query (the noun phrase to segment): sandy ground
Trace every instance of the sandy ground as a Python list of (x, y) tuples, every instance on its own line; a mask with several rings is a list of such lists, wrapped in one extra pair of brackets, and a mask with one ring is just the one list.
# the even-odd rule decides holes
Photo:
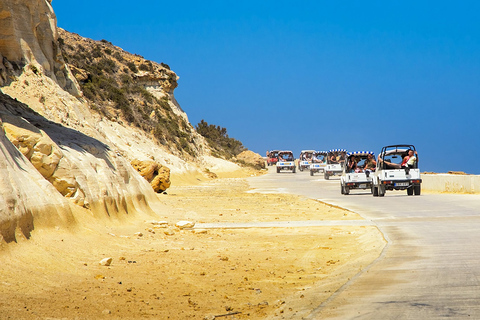
[[(366, 267), (379, 256), (385, 244), (380, 232), (372, 226), (344, 226), (326, 227), (181, 230), (173, 226), (179, 221), (211, 222), (283, 221), (292, 220), (343, 220), (362, 219), (354, 213), (335, 208), (320, 202), (292, 195), (247, 193), (250, 186), (237, 174), (221, 174), (219, 179), (209, 180), (200, 175), (195, 177), (172, 177), (173, 184), (167, 193), (158, 196), (165, 205), (165, 215), (158, 217), (129, 217), (122, 221), (86, 220), (73, 230), (64, 230), (59, 228), (34, 230), (30, 240), (22, 239), (16, 244), (2, 245), (0, 252), (0, 319), (267, 319), (299, 319), (328, 298), (349, 279)], [(165, 220), (170, 224), (166, 229), (153, 226), (150, 220)], [(101, 266), (98, 261), (111, 257), (111, 266)]]

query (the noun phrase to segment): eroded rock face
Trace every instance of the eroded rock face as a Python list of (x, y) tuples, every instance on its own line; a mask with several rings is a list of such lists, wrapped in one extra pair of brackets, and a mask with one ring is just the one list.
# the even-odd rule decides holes
[(51, 6), (51, 1), (43, 0), (2, 0), (0, 3), (0, 28), (1, 32), (0, 39), (0, 85), (4, 85), (9, 82), (9, 77), (15, 69), (19, 70), (30, 63), (39, 72), (43, 72), (70, 93), (76, 96), (80, 96), (80, 91), (77, 83), (66, 66), (63, 59), (57, 43), (56, 17)]
[(28, 239), (32, 230), (39, 224), (44, 225), (59, 225), (63, 223), (67, 225), (73, 224), (73, 216), (68, 201), (59, 194), (48, 181), (44, 179), (32, 165), (7, 138), (4, 131), (3, 122), (0, 122), (0, 240), (7, 242), (16, 241), (19, 233)]
[(152, 187), (155, 192), (160, 193), (164, 191), (171, 186), (170, 177), (170, 169), (156, 162), (152, 161), (146, 161), (134, 160), (130, 163), (140, 174), (143, 177), (150, 183)]
[[(18, 117), (5, 113), (0, 113), (1, 118), (3, 119), (5, 132), (7, 137), (17, 148), (32, 164), (43, 177), (47, 180), (64, 196), (69, 198), (75, 196), (78, 189), (78, 185), (73, 174), (71, 163), (64, 155), (62, 151), (54, 141), (41, 130), (31, 124), (23, 118)], [(84, 196), (76, 204), (84, 205)]]
[[(0, 117), (3, 121), (1, 127), (0, 148), (8, 149), (0, 154), (0, 180), (4, 182), (0, 186), (0, 237), (9, 241), (14, 237), (15, 230), (20, 223), (41, 224), (49, 221), (57, 225), (66, 220), (63, 216), (71, 214), (71, 203), (89, 210), (95, 216), (121, 217), (127, 214), (144, 213), (149, 214), (153, 212), (150, 205), (158, 201), (149, 183), (140, 177), (125, 158), (112, 149), (103, 141), (49, 120), (34, 112), (25, 105), (0, 93)], [(34, 179), (33, 184), (41, 186), (40, 191), (30, 185), (29, 179)], [(28, 216), (29, 223), (22, 221)], [(19, 169), (22, 174), (16, 174)]]

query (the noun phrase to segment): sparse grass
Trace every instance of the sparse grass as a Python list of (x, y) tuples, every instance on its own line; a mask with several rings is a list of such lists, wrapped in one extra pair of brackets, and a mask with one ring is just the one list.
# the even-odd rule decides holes
[[(164, 68), (170, 69), (167, 64), (162, 64), (154, 66), (153, 62), (146, 60), (134, 63), (128, 53), (123, 52), (104, 39), (94, 44), (88, 41), (70, 42), (70, 37), (61, 37), (60, 46), (64, 58), (68, 63), (85, 72), (88, 76), (86, 80), (80, 82), (81, 88), (86, 98), (91, 101), (91, 108), (103, 116), (114, 118), (118, 116), (114, 109), (118, 110), (124, 121), (142, 129), (153, 137), (161, 144), (175, 150), (180, 156), (195, 157), (197, 150), (192, 135), (192, 127), (181, 117), (175, 114), (170, 105), (170, 101), (168, 96), (159, 99), (146, 89), (133, 75), (141, 70), (148, 72), (155, 72)], [(176, 82), (176, 75), (168, 73), (168, 78), (163, 81)], [(137, 59), (142, 57), (135, 55)]]

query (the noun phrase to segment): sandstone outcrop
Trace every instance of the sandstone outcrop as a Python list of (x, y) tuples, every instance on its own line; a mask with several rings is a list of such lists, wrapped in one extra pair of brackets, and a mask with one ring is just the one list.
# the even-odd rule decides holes
[(51, 6), (51, 1), (41, 0), (9, 0), (0, 2), (0, 28), (1, 32), (0, 43), (0, 85), (8, 84), (12, 72), (19, 73), (25, 65), (31, 64), (35, 72), (43, 72), (71, 94), (78, 96), (80, 95), (79, 87), (65, 64), (57, 44), (56, 17)]
[(57, 192), (51, 184), (40, 175), (40, 174), (15, 146), (7, 139), (3, 127), (3, 123), (0, 122), (0, 187), (0, 238), (7, 242), (17, 241), (17, 230), (21, 233), (23, 237), (28, 238), (36, 226), (41, 225), (70, 225), (74, 223), (74, 218), (68, 201)]
[[(8, 138), (17, 148), (33, 165), (42, 176), (47, 180), (65, 197), (73, 197), (78, 190), (78, 186), (72, 172), (70, 163), (64, 156), (60, 148), (41, 130), (31, 124), (24, 118), (16, 117), (7, 113), (1, 113), (6, 134)], [(84, 199), (79, 199), (82, 204)]]
[(139, 172), (141, 176), (147, 180), (151, 185), (154, 191), (158, 193), (164, 192), (171, 185), (170, 178), (170, 169), (164, 166), (159, 163), (152, 161), (147, 161), (133, 160), (131, 163), (134, 168)]
[(240, 154), (236, 156), (237, 160), (253, 167), (257, 169), (265, 169), (265, 161), (262, 156), (249, 150), (247, 150), (240, 153)]
[(154, 203), (158, 201), (147, 181), (140, 178), (127, 159), (113, 150), (103, 141), (86, 135), (72, 129), (50, 121), (31, 110), (27, 106), (0, 93), (0, 116), (3, 120), (2, 127), (6, 141), (14, 148), (23, 160), (30, 163), (29, 171), (35, 171), (36, 180), (40, 179), (49, 185), (48, 192), (63, 199), (67, 198), (74, 204), (90, 210), (95, 216), (108, 216), (113, 217), (128, 213), (132, 214), (136, 212), (153, 213), (148, 202)]

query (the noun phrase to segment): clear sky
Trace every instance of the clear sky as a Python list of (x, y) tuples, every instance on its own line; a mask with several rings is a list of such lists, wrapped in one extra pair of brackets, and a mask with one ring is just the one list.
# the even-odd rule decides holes
[(385, 144), (414, 144), (419, 152), (419, 164), (422, 171), (446, 172), (451, 170), (480, 174), (480, 1), (322, 1), (244, 0), (110, 1), (84, 0), (77, 2), (54, 0), (53, 5), (60, 28), (97, 40), (105, 39), (129, 52), (138, 54), (152, 61), (167, 63), (180, 78), (174, 95), (194, 126), (201, 120), (227, 128), (229, 136), (238, 139), (249, 149), (264, 155), (267, 149), (290, 149), (297, 158), (301, 149), (327, 150), (334, 148), (344, 148), (350, 151), (367, 150), (378, 153)]

